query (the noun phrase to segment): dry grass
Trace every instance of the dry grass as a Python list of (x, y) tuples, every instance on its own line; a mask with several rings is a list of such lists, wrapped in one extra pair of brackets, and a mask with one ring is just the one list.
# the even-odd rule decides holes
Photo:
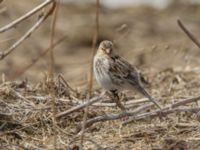
[[(19, 82), (3, 82), (0, 87), (1, 99), (0, 104), (1, 114), (0, 126), (1, 132), (1, 136), (0, 140), (1, 146), (7, 149), (49, 149), (53, 148), (53, 137), (54, 131), (52, 119), (53, 112), (52, 108), (51, 99), (49, 95), (49, 87), (47, 81), (45, 80), (37, 84), (31, 84), (27, 81)], [(175, 149), (183, 146), (188, 149), (198, 149), (200, 145), (199, 141), (200, 137), (199, 123), (196, 119), (196, 114), (189, 112), (184, 112), (180, 113), (173, 113), (161, 119), (158, 118), (141, 120), (127, 124), (129, 125), (122, 126), (123, 121), (120, 118), (114, 121), (100, 122), (94, 124), (86, 130), (84, 144), (85, 149), (94, 149), (98, 147), (112, 149)], [(166, 71), (159, 74), (153, 79), (153, 91), (162, 82), (163, 88), (159, 90), (164, 94), (162, 97), (162, 104), (165, 105), (173, 103), (181, 100), (195, 95), (200, 87), (199, 78), (188, 80), (197, 74), (190, 72), (186, 73), (180, 72)], [(57, 135), (57, 149), (75, 148), (79, 144), (80, 136), (77, 132), (77, 128), (82, 121), (83, 113), (83, 109), (57, 119), (56, 129)], [(57, 78), (54, 82), (56, 108), (56, 112), (59, 113), (81, 104), (86, 97), (85, 93), (71, 89), (61, 78)], [(89, 119), (106, 114), (120, 113), (120, 110), (115, 107), (105, 106), (101, 103), (97, 106), (93, 105), (88, 113), (88, 117)], [(130, 111), (134, 108), (150, 102), (145, 102), (132, 105), (129, 109)], [(112, 101), (108, 98), (103, 98), (102, 103), (112, 104)], [(186, 107), (194, 108), (196, 104), (192, 103)], [(186, 88), (190, 88), (190, 94), (183, 94), (187, 92)], [(99, 95), (97, 91), (92, 97), (94, 97)], [(153, 107), (147, 109), (147, 111), (153, 111)], [(166, 90), (170, 85), (171, 89)], [(187, 106), (183, 106), (180, 108), (184, 108)]]

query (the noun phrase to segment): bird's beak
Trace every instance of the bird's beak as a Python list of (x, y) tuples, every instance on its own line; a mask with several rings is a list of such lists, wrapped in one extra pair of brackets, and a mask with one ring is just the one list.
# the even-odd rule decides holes
[(109, 48), (107, 48), (106, 51), (107, 54), (110, 54), (111, 53), (111, 49)]

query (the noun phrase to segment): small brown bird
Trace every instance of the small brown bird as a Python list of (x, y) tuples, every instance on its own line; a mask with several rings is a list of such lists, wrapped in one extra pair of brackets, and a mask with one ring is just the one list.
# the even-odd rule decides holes
[(117, 106), (123, 110), (125, 110), (125, 108), (120, 101), (118, 96), (118, 92), (127, 89), (136, 90), (145, 96), (151, 101), (160, 109), (161, 109), (161, 107), (150, 95), (144, 88), (141, 81), (140, 76), (135, 67), (130, 64), (124, 59), (115, 53), (113, 46), (113, 42), (109, 41), (106, 40), (101, 42), (94, 58), (94, 63), (93, 68), (95, 76), (97, 81), (102, 87), (108, 91), (113, 94), (115, 102), (116, 102)]

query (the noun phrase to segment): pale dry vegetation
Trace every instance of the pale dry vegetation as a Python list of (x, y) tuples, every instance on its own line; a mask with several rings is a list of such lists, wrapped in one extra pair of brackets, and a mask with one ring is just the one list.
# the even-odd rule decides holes
[[(104, 39), (115, 40), (117, 51), (132, 63), (140, 68), (146, 87), (155, 98), (164, 106), (161, 114), (150, 102), (133, 91), (128, 91), (120, 95), (123, 103), (128, 108), (128, 113), (122, 113), (108, 96), (104, 94), (102, 89), (94, 82), (94, 87), (89, 99), (88, 83), (91, 57), (92, 53), (91, 48), (95, 43), (94, 37), (95, 25), (95, 4), (80, 5), (60, 3), (56, 20), (49, 14), (39, 28), (35, 31), (17, 48), (0, 62), (1, 79), (0, 90), (0, 150), (23, 149), (57, 149), (78, 150), (82, 142), (84, 149), (113, 150), (117, 149), (152, 150), (200, 150), (200, 105), (200, 58), (200, 50), (197, 43), (196, 45), (186, 36), (177, 23), (177, 19), (181, 19), (190, 32), (194, 34), (196, 41), (200, 41), (199, 32), (199, 26), (200, 6), (187, 3), (175, 2), (163, 10), (158, 10), (146, 6), (130, 7), (115, 9), (110, 9), (104, 6), (100, 6), (99, 23), (99, 32), (97, 44)], [(25, 32), (30, 30), (31, 26), (42, 18), (52, 7), (54, 14), (55, 8), (50, 4), (33, 16), (26, 19), (7, 31), (0, 34), (0, 46), (1, 52), (14, 44)], [(0, 27), (6, 25), (40, 5), (43, 1), (32, 1), (23, 0), (17, 1), (5, 0), (0, 2)], [(46, 53), (53, 49), (54, 63), (50, 65), (52, 61)], [(54, 31), (52, 22), (57, 23)], [(84, 121), (84, 113), (87, 112), (86, 120)], [(54, 77), (49, 75), (52, 70)], [(84, 122), (85, 130), (82, 129)]]

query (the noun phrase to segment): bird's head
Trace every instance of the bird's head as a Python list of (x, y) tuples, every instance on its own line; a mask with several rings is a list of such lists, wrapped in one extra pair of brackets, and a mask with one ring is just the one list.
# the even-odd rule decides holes
[(112, 55), (113, 53), (113, 43), (111, 41), (105, 40), (101, 42), (98, 49), (99, 52), (102, 53), (109, 55)]

